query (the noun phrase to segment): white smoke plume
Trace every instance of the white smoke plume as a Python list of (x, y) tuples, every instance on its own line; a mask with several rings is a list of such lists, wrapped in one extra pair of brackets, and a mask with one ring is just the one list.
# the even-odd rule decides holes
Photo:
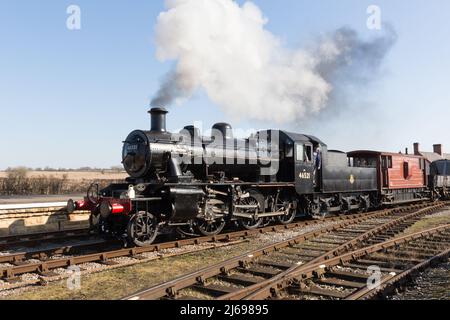
[(190, 97), (199, 89), (203, 89), (211, 100), (222, 108), (228, 115), (239, 119), (243, 118), (281, 123), (297, 121), (317, 114), (328, 105), (332, 92), (340, 87), (333, 82), (343, 78), (369, 81), (396, 40), (395, 34), (387, 27), (388, 34), (370, 41), (362, 41), (355, 32), (347, 28), (343, 28), (320, 38), (315, 45), (306, 48), (293, 50), (283, 47), (281, 40), (264, 28), (268, 21), (257, 6), (251, 2), (247, 2), (241, 6), (232, 0), (166, 0), (167, 10), (159, 15), (156, 27), (157, 58), (161, 61), (176, 61), (176, 66), (166, 77), (152, 102), (152, 106), (169, 106)]

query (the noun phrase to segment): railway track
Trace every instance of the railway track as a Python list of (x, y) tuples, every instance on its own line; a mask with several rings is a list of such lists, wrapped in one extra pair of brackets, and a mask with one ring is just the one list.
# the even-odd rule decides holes
[[(320, 224), (325, 222), (339, 222), (346, 223), (355, 219), (362, 219), (374, 216), (383, 216), (405, 209), (393, 209), (373, 213), (359, 214), (337, 217), (333, 217), (323, 220), (312, 220), (302, 221), (286, 225), (277, 225), (254, 230), (247, 230), (228, 233), (218, 235), (186, 239), (161, 243), (146, 247), (140, 247), (123, 249), (118, 247), (114, 250), (98, 250), (97, 252), (88, 254), (79, 254), (84, 250), (99, 249), (106, 244), (106, 241), (99, 240), (78, 245), (66, 246), (43, 250), (36, 250), (24, 252), (17, 252), (10, 254), (0, 256), (0, 275), (3, 280), (12, 283), (20, 281), (19, 276), (26, 273), (37, 273), (43, 276), (52, 276), (51, 269), (62, 268), (92, 262), (98, 262), (109, 265), (113, 264), (110, 260), (115, 258), (124, 257), (138, 257), (142, 254), (152, 252), (158, 252), (166, 249), (181, 248), (190, 245), (198, 245), (206, 243), (230, 241), (249, 237), (269, 232), (280, 232), (297, 228)], [(67, 255), (67, 258), (53, 259), (59, 255)]]
[[(117, 248), (113, 250), (99, 250), (85, 254), (79, 254), (83, 249), (92, 250), (101, 248), (104, 244), (98, 243), (90, 243), (79, 246), (72, 246), (40, 251), (21, 252), (0, 256), (0, 275), (2, 280), (11, 283), (16, 283), (21, 281), (20, 275), (31, 273), (36, 273), (43, 277), (49, 277), (56, 276), (52, 270), (62, 268), (93, 262), (108, 265), (118, 264), (111, 259), (123, 257), (130, 257), (142, 260), (142, 254), (153, 252), (158, 252), (165, 249), (179, 248), (190, 245), (197, 245), (206, 243), (231, 241), (269, 232), (277, 232), (314, 225), (319, 225), (324, 222), (330, 222), (335, 223), (335, 225), (322, 228), (314, 232), (315, 236), (328, 233), (338, 227), (343, 228), (350, 225), (372, 219), (388, 218), (393, 214), (405, 215), (409, 211), (422, 209), (427, 212), (444, 206), (443, 203), (430, 208), (425, 204), (411, 206), (368, 213), (333, 217), (323, 220), (311, 220), (298, 222), (284, 226), (280, 225), (268, 227), (250, 231), (240, 231), (213, 236), (179, 240), (170, 242), (161, 243), (146, 247), (126, 248)], [(63, 257), (58, 257), (58, 255), (68, 255)]]
[(0, 250), (6, 250), (12, 247), (16, 246), (27, 247), (31, 247), (39, 245), (45, 242), (49, 242), (66, 240), (70, 240), (85, 239), (86, 237), (93, 236), (93, 233), (88, 229), (85, 228), (81, 229), (76, 229), (70, 230), (40, 233), (25, 235), (19, 235), (4, 237), (0, 237)]
[(446, 205), (442, 203), (428, 207), (418, 206), (413, 206), (400, 210), (396, 215), (388, 214), (368, 215), (316, 231), (307, 233), (289, 240), (275, 243), (242, 255), (153, 287), (125, 298), (129, 300), (168, 299), (214, 299), (227, 300), (242, 299), (256, 292), (265, 292), (271, 294), (273, 285), (309, 266), (323, 266), (325, 262), (352, 250), (367, 246), (375, 246), (395, 237), (416, 222), (423, 216), (442, 208)]
[[(0, 237), (0, 251), (4, 251), (14, 247), (33, 247), (41, 244), (45, 242), (53, 242), (69, 240), (81, 240), (89, 238), (98, 236), (95, 232), (89, 229), (84, 228), (78, 229), (59, 231), (21, 235), (16, 235), (4, 237)], [(243, 231), (248, 233), (248, 235), (253, 235), (257, 233), (263, 233), (265, 232), (286, 230), (319, 223), (324, 220), (305, 220), (305, 221), (292, 223), (288, 225), (279, 225), (266, 227), (255, 230)], [(328, 221), (333, 221), (336, 217), (332, 217), (324, 219)], [(165, 248), (163, 249), (177, 247), (175, 246), (171, 246), (167, 247), (161, 246)], [(203, 237), (198, 239), (201, 241), (209, 237)], [(169, 242), (169, 244), (173, 244), (177, 241)], [(350, 214), (350, 218), (356, 216)], [(220, 236), (215, 236), (218, 238), (222, 238), (221, 234)], [(227, 233), (225, 236), (229, 234), (232, 235), (232, 233)], [(180, 243), (184, 243), (182, 240)], [(208, 238), (213, 238), (213, 236)]]
[(447, 260), (450, 255), (450, 224), (416, 233), (399, 237), (380, 243), (337, 256), (320, 264), (316, 263), (287, 274), (282, 280), (265, 287), (245, 297), (246, 300), (279, 299), (303, 299), (364, 300), (384, 297), (395, 292), (396, 288), (405, 284), (421, 271), (431, 266)]

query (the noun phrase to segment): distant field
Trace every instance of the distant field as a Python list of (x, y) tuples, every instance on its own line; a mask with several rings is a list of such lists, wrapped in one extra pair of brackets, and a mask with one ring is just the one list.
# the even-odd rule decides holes
[(0, 171), (0, 196), (19, 196), (42, 195), (58, 195), (78, 193), (84, 193), (92, 183), (98, 183), (102, 188), (112, 183), (124, 182), (128, 175), (124, 172), (112, 170), (84, 171), (42, 171), (30, 170), (23, 168), (17, 168), (10, 171)]
[[(128, 175), (124, 172), (119, 173), (106, 170), (102, 172), (100, 171), (64, 171), (27, 171), (27, 178), (51, 177), (62, 179), (66, 174), (66, 179), (73, 181), (94, 180), (121, 180), (125, 179)], [(7, 172), (3, 171), (0, 171), (0, 178), (7, 178)]]

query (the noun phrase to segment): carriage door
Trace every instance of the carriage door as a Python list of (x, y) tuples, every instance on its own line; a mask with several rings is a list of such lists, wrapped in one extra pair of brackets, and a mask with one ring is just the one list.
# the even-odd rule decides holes
[(388, 188), (389, 186), (389, 171), (390, 165), (392, 162), (392, 158), (387, 156), (382, 156), (381, 159), (382, 182), (383, 189), (384, 188)]
[(314, 175), (313, 152), (313, 148), (312, 144), (306, 143), (295, 143), (295, 162), (296, 184), (296, 189), (297, 193), (302, 194), (310, 194), (314, 192)]

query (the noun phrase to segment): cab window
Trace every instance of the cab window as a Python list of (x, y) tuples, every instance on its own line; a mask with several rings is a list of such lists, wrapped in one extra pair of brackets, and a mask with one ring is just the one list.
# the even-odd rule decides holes
[(306, 145), (305, 148), (305, 161), (308, 162), (313, 162), (313, 149), (311, 145)]
[(287, 143), (285, 149), (285, 156), (288, 157), (292, 158), (294, 155), (294, 149), (292, 144), (291, 143)]
[[(370, 157), (355, 157), (354, 160), (354, 167), (365, 168), (376, 168), (377, 164), (377, 162), (376, 158)], [(385, 159), (382, 159), (382, 164), (384, 167), (385, 163)]]
[(306, 159), (304, 157), (305, 151), (304, 146), (302, 145), (297, 145), (296, 148), (296, 160), (300, 162), (302, 162)]
[(354, 163), (354, 158), (352, 157), (348, 157), (348, 163), (349, 167), (354, 167), (355, 166)]

